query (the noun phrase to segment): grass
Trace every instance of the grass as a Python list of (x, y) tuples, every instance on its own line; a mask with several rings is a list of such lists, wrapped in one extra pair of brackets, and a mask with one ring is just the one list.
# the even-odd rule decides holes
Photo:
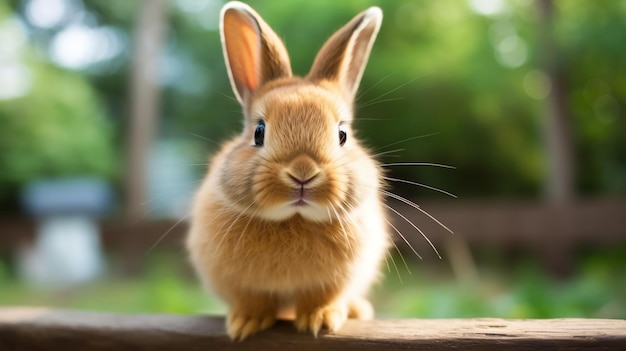
[(51, 307), (127, 313), (174, 313), (178, 314), (193, 313), (224, 313), (226, 309), (224, 305), (214, 297), (205, 293), (190, 274), (181, 274), (184, 270), (182, 266), (183, 262), (175, 262), (172, 254), (154, 256), (145, 274), (136, 278), (125, 278), (113, 275), (105, 276), (93, 282), (75, 287), (63, 289), (38, 289), (5, 274), (4, 282), (0, 270), (0, 305), (53, 306)]
[[(452, 279), (444, 273), (440, 278), (431, 271), (418, 270), (412, 274), (408, 284), (405, 276), (402, 285), (392, 274), (388, 274), (382, 288), (377, 293), (378, 309), (388, 317), (401, 318), (427, 317), (432, 318), (464, 318), (487, 317), (514, 318), (562, 318), (569, 317), (592, 318), (615, 318), (626, 319), (626, 280), (619, 278), (625, 262), (623, 254), (620, 258), (593, 255), (580, 260), (577, 275), (567, 279), (554, 279), (546, 275), (533, 260), (527, 259), (517, 263), (514, 267), (481, 274), (479, 279), (459, 281)], [(488, 272), (485, 267), (479, 272)]]
[[(611, 253), (598, 253), (582, 255), (577, 264), (577, 274), (568, 279), (560, 280), (553, 279), (546, 275), (532, 258), (526, 258), (506, 267), (500, 262), (487, 262), (478, 266), (478, 278), (455, 280), (445, 260), (434, 262), (409, 262), (411, 275), (400, 265), (397, 273), (393, 268), (385, 274), (383, 281), (373, 291), (373, 299), (379, 318), (460, 318), (483, 317), (520, 318), (555, 318), (566, 317), (626, 319), (626, 281), (623, 277), (623, 270), (626, 266), (626, 252), (618, 250)], [(181, 314), (196, 313), (225, 314), (226, 308), (218, 299), (204, 292), (178, 255), (155, 253), (145, 274), (140, 277), (123, 279), (115, 276), (106, 276), (94, 282), (70, 289), (52, 291), (35, 289), (13, 277), (7, 265), (0, 262), (0, 305), (52, 306), (53, 307), (129, 313), (170, 313)]]

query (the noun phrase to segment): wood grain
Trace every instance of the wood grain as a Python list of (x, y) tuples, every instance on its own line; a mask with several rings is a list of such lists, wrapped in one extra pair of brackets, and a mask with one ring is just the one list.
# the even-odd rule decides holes
[(271, 329), (238, 343), (231, 342), (225, 334), (223, 317), (150, 314), (134, 314), (130, 315), (94, 312), (9, 307), (0, 309), (0, 350), (223, 350), (453, 350), (607, 350), (626, 350), (626, 320), (585, 319), (512, 320), (494, 319), (431, 319), (350, 321), (339, 331), (333, 334), (325, 334), (315, 338), (311, 335), (296, 332), (290, 321), (281, 321)]

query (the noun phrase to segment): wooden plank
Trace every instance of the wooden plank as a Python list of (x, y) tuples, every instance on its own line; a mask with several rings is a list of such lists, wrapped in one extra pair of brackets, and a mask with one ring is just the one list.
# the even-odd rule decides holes
[(269, 330), (241, 342), (233, 343), (226, 337), (223, 317), (150, 314), (135, 314), (131, 315), (32, 308), (9, 307), (0, 309), (0, 350), (213, 350), (367, 350), (518, 350), (522, 349), (543, 350), (624, 350), (626, 346), (626, 320), (575, 319), (523, 320), (481, 319), (461, 319), (348, 321), (340, 331), (332, 334), (324, 334), (316, 338), (306, 333), (297, 333), (291, 323), (283, 320)]

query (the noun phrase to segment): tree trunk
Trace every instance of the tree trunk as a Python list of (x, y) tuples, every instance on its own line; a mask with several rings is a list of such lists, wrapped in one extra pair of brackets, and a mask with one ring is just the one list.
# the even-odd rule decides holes
[(149, 154), (155, 135), (160, 107), (160, 95), (157, 83), (160, 57), (161, 50), (165, 39), (166, 19), (166, 3), (162, 0), (143, 0), (140, 7), (140, 12), (136, 22), (134, 37), (134, 49), (132, 67), (130, 95), (130, 116), (127, 134), (127, 157), (125, 187), (125, 212), (126, 218), (133, 221), (142, 217), (146, 212), (144, 205), (146, 201), (147, 184), (147, 165)]
[(545, 183), (545, 194), (548, 201), (554, 204), (562, 204), (571, 201), (575, 194), (575, 160), (570, 111), (568, 110), (566, 73), (562, 64), (558, 48), (553, 37), (554, 3), (550, 0), (538, 0), (539, 20), (539, 35), (541, 62), (542, 69), (549, 77), (551, 84), (551, 90), (547, 98), (547, 107), (544, 125), (544, 134), (547, 157), (547, 171)]

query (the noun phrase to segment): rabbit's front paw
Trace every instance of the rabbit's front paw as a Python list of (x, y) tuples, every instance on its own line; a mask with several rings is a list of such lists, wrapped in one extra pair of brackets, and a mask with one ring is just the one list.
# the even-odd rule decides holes
[(374, 315), (374, 311), (372, 306), (369, 301), (363, 298), (356, 298), (349, 303), (348, 308), (348, 318), (358, 319), (365, 320), (371, 320)]
[(274, 312), (253, 314), (242, 311), (232, 310), (228, 315), (226, 327), (227, 327), (227, 332), (230, 338), (235, 341), (240, 341), (258, 332), (271, 327), (274, 323), (276, 318)]
[(340, 305), (334, 304), (316, 308), (306, 311), (298, 311), (295, 322), (296, 326), (299, 331), (311, 331), (316, 337), (322, 328), (325, 328), (331, 332), (338, 330), (343, 325), (347, 318), (347, 307)]

